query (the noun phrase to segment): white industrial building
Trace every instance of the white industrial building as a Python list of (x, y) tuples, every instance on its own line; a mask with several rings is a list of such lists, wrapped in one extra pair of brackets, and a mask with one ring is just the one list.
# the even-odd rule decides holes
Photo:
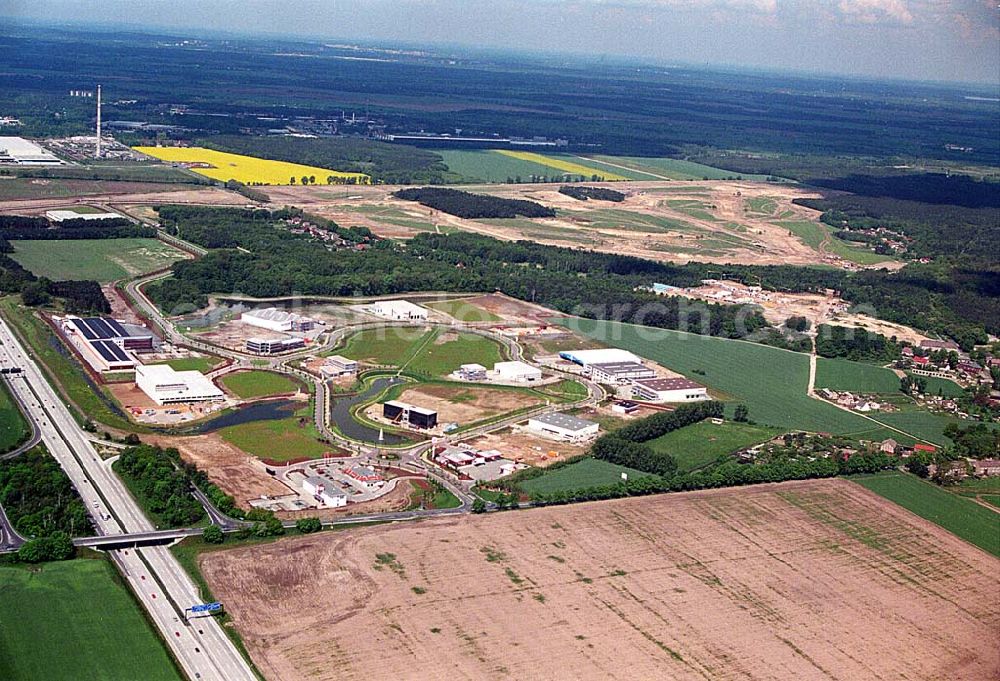
[(176, 371), (167, 364), (153, 364), (149, 365), (137, 364), (135, 368), (136, 385), (151, 399), (159, 405), (221, 400), (226, 399), (223, 391), (213, 384), (212, 381), (198, 371)]
[(57, 223), (67, 220), (100, 220), (121, 218), (121, 214), (110, 212), (78, 213), (72, 210), (60, 210), (50, 210), (45, 212), (46, 218), (53, 222)]
[(64, 335), (80, 353), (95, 372), (104, 373), (131, 371), (137, 362), (131, 352), (148, 352), (154, 349), (154, 340), (151, 334), (144, 328), (131, 325), (125, 325), (111, 318), (68, 316), (61, 321), (60, 329)]
[(487, 377), (487, 370), (485, 366), (476, 363), (462, 364), (455, 373), (460, 380), (469, 381), (484, 381)]
[(653, 378), (657, 375), (653, 369), (642, 364), (634, 362), (615, 362), (615, 363), (590, 364), (590, 375), (593, 380), (599, 383), (611, 385), (623, 385), (634, 379), (642, 379)]
[(524, 382), (529, 382), (541, 380), (542, 376), (541, 370), (522, 361), (495, 362), (493, 370), (497, 381)]
[(303, 489), (306, 493), (311, 495), (318, 501), (322, 503), (325, 507), (334, 508), (346, 506), (348, 502), (348, 494), (341, 488), (335, 484), (320, 477), (316, 476), (310, 476), (305, 479), (302, 484)]
[(358, 362), (339, 355), (335, 355), (326, 359), (324, 363), (320, 368), (320, 371), (324, 377), (339, 377), (347, 375), (355, 375), (358, 371)]
[(55, 165), (64, 165), (63, 161), (47, 150), (35, 143), (20, 137), (0, 136), (0, 165), (40, 166)]
[(685, 378), (653, 378), (633, 380), (632, 387), (633, 398), (651, 402), (690, 402), (701, 401), (709, 399), (706, 388), (695, 382)]
[(643, 359), (628, 351), (615, 348), (600, 349), (565, 351), (558, 353), (561, 358), (575, 363), (586, 368), (596, 364), (634, 363), (641, 364)]
[(528, 419), (528, 429), (554, 439), (576, 442), (584, 441), (597, 435), (600, 424), (568, 414), (558, 413), (547, 413)]
[(311, 318), (271, 307), (262, 309), (251, 310), (241, 314), (241, 322), (254, 326), (280, 332), (287, 332), (291, 331), (302, 332), (312, 330), (315, 326), (315, 321)]
[(426, 320), (428, 316), (428, 311), (424, 308), (405, 300), (388, 300), (386, 301), (378, 301), (368, 306), (368, 311), (375, 315), (394, 320)]

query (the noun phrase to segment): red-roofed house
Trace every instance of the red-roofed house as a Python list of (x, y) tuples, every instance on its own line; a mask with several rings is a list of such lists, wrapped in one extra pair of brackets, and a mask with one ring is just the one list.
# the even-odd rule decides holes
[(914, 451), (932, 453), (936, 452), (936, 447), (932, 445), (920, 443), (918, 443), (913, 446)]
[(913, 363), (920, 366), (927, 366), (929, 363), (929, 357), (923, 356), (914, 356), (912, 359)]

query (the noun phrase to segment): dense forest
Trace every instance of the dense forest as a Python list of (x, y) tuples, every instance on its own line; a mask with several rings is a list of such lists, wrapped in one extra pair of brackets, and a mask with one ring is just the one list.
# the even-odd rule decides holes
[(881, 363), (891, 362), (899, 358), (902, 345), (882, 335), (859, 328), (852, 328), (840, 326), (821, 325), (817, 330), (816, 349), (818, 355), (830, 358), (843, 358), (859, 361), (873, 361)]
[(419, 202), (423, 205), (458, 217), (470, 219), (493, 218), (513, 218), (520, 216), (531, 218), (555, 217), (555, 211), (536, 202), (524, 200), (503, 198), (489, 195), (475, 194), (459, 190), (433, 187), (398, 190), (392, 195), (400, 199)]
[(617, 202), (623, 202), (626, 196), (625, 194), (611, 189), (599, 187), (577, 186), (561, 186), (558, 191), (560, 193), (582, 201), (586, 201), (590, 199)]
[(161, 518), (168, 527), (182, 527), (192, 525), (205, 517), (204, 507), (190, 494), (191, 485), (187, 473), (180, 467), (181, 459), (177, 450), (145, 445), (141, 445), (124, 450), (115, 464), (115, 470), (124, 478), (132, 492), (138, 496), (144, 507)]
[(307, 138), (220, 135), (196, 141), (199, 145), (223, 151), (320, 167), (343, 172), (355, 172), (370, 175), (374, 183), (397, 184), (441, 184), (453, 179), (440, 156), (430, 151), (409, 146), (353, 137), (321, 138)]
[(25, 537), (44, 537), (60, 532), (73, 536), (88, 536), (94, 533), (86, 508), (68, 478), (55, 459), (50, 456), (43, 446), (38, 446), (13, 459), (0, 461), (0, 502), (16, 530)]

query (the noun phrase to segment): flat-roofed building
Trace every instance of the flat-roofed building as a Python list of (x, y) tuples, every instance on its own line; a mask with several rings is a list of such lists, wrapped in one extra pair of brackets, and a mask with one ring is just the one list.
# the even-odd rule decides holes
[(334, 483), (318, 476), (311, 476), (303, 480), (302, 486), (304, 491), (312, 496), (326, 507), (330, 508), (334, 508), (346, 506), (348, 502), (348, 493)]
[(461, 380), (470, 381), (485, 381), (487, 376), (487, 371), (486, 367), (476, 363), (462, 364), (456, 373)]
[(698, 383), (685, 378), (654, 378), (634, 380), (632, 384), (632, 392), (635, 399), (652, 402), (669, 402), (673, 403), (702, 401), (709, 399), (706, 388)]
[(58, 223), (67, 220), (78, 220), (96, 221), (122, 218), (121, 214), (110, 212), (99, 212), (81, 213), (71, 210), (57, 210), (46, 211), (45, 216), (52, 222)]
[(652, 378), (656, 376), (655, 371), (651, 368), (637, 362), (614, 362), (614, 363), (589, 364), (591, 378), (598, 383), (614, 385), (623, 385), (634, 379)]
[(597, 435), (599, 431), (598, 423), (567, 414), (557, 412), (544, 414), (530, 418), (528, 422), (528, 428), (538, 433), (554, 439), (577, 442), (589, 439)]
[(256, 354), (267, 355), (278, 354), (298, 349), (305, 347), (305, 341), (301, 338), (267, 339), (254, 337), (246, 340), (246, 350)]
[(381, 487), (385, 481), (383, 476), (373, 468), (369, 466), (357, 465), (357, 464), (340, 469), (342, 473), (369, 488)]
[(405, 300), (387, 300), (383, 301), (377, 301), (368, 306), (368, 310), (373, 314), (382, 317), (394, 320), (426, 320), (428, 316), (428, 311), (424, 308)]
[(383, 403), (383, 417), (394, 422), (403, 422), (420, 429), (431, 429), (437, 425), (437, 412), (394, 400)]
[(5, 136), (0, 138), (0, 165), (40, 166), (53, 165), (64, 165), (64, 162), (52, 153), (33, 142), (20, 137)]
[(355, 375), (358, 371), (358, 362), (339, 355), (335, 355), (326, 359), (324, 363), (320, 368), (321, 373), (326, 377), (338, 377), (348, 375)]
[(131, 371), (137, 362), (132, 353), (153, 351), (154, 347), (154, 340), (152, 335), (144, 329), (130, 325), (124, 325), (116, 320), (108, 318), (83, 318), (71, 316), (62, 320), (60, 330), (95, 372), (100, 373)]
[(166, 364), (153, 364), (149, 365), (137, 364), (135, 368), (136, 385), (151, 399), (159, 405), (209, 401), (219, 401), (225, 399), (225, 394), (209, 379), (198, 371), (177, 371)]
[(631, 352), (615, 348), (565, 351), (558, 353), (561, 358), (585, 367), (589, 367), (594, 364), (606, 364), (630, 362), (642, 364), (641, 358)]
[(316, 327), (313, 319), (273, 307), (260, 309), (250, 310), (241, 314), (241, 322), (254, 326), (280, 332), (306, 332)]
[(500, 381), (519, 382), (530, 382), (541, 380), (542, 376), (541, 370), (522, 361), (507, 361), (494, 363), (494, 372), (496, 379)]

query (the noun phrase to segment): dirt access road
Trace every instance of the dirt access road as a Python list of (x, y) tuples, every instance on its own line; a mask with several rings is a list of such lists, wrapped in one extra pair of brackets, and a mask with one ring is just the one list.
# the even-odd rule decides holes
[(679, 494), (348, 530), (205, 554), (200, 563), (215, 596), (224, 602), (257, 665), (269, 679), (287, 681), (398, 679), (780, 679), (784, 680), (991, 679), (1000, 675), (1000, 652), (995, 644), (1000, 620), (1000, 561), (847, 480), (825, 480)]

